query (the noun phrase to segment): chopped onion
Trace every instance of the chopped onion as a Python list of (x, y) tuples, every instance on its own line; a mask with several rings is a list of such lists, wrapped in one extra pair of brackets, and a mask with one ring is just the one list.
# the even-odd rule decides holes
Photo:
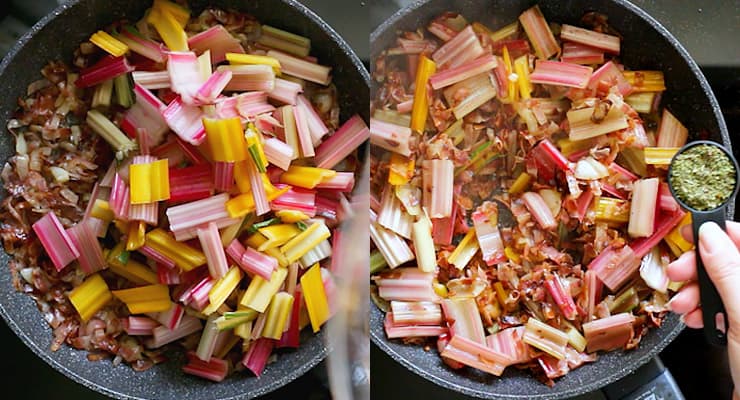
[(20, 274), (25, 281), (30, 284), (33, 284), (33, 268), (24, 268), (20, 270)]
[(29, 96), (38, 91), (47, 87), (51, 86), (52, 84), (50, 81), (45, 78), (43, 79), (37, 80), (28, 85), (27, 90), (27, 96)]
[(538, 192), (550, 210), (553, 216), (557, 216), (560, 211), (562, 203), (561, 193), (556, 190), (552, 189), (543, 189)]
[(49, 156), (51, 149), (47, 147), (45, 148), (38, 148), (34, 150), (30, 153), (29, 164), (29, 169), (31, 170), (40, 172), (43, 165), (43, 156)]
[(608, 168), (594, 158), (589, 156), (577, 162), (574, 173), (576, 178), (584, 180), (597, 180), (608, 176), (609, 174)]
[(28, 153), (28, 149), (27, 142), (26, 142), (24, 134), (20, 133), (21, 134), (16, 135), (16, 144), (15, 149), (17, 154), (22, 155), (24, 155)]
[(49, 168), (51, 173), (54, 177), (56, 182), (61, 183), (69, 182), (70, 178), (69, 172), (64, 169), (60, 167), (53, 166)]
[(79, 199), (79, 196), (73, 191), (68, 188), (64, 188), (60, 190), (60, 195), (72, 203), (77, 203)]
[(661, 256), (660, 251), (658, 247), (654, 247), (650, 252), (643, 257), (640, 268), (640, 275), (645, 282), (649, 287), (662, 293), (666, 292), (669, 283), (669, 279), (666, 272), (668, 261)]
[(16, 164), (16, 168), (18, 175), (21, 179), (25, 179), (28, 176), (29, 170), (30, 159), (28, 155), (19, 155), (15, 157)]
[(408, 214), (415, 216), (421, 214), (421, 206), (420, 206), (422, 194), (420, 189), (411, 185), (400, 185), (395, 187), (395, 195), (400, 200)]
[(478, 278), (470, 279), (472, 278), (462, 278), (458, 279), (454, 279), (447, 282), (448, 296), (450, 298), (474, 298), (481, 294), (488, 285), (486, 282)]

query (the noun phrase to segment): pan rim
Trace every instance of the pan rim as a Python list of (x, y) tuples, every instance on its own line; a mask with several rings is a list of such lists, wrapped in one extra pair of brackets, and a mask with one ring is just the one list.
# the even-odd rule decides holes
[[(503, 394), (492, 392), (487, 392), (473, 389), (438, 376), (418, 366), (391, 347), (383, 332), (371, 326), (371, 339), (373, 343), (395, 361), (416, 374), (446, 389), (481, 399), (511, 399), (534, 400), (552, 400), (565, 399), (591, 392), (617, 381), (623, 378), (638, 369), (652, 359), (680, 334), (686, 326), (679, 323), (676, 328), (666, 334), (659, 343), (641, 357), (635, 360), (630, 366), (598, 380), (587, 383), (578, 388), (563, 390), (556, 393), (557, 387), (557, 381), (552, 389), (554, 393), (532, 394)], [(371, 313), (382, 313), (373, 302), (371, 306)], [(671, 314), (671, 318), (679, 318), (676, 316)]]
[[(150, 398), (123, 393), (110, 389), (79, 374), (52, 357), (52, 352), (30, 337), (26, 331), (22, 329), (11, 311), (7, 309), (5, 304), (0, 301), (0, 314), (7, 325), (20, 340), (37, 356), (57, 371), (73, 381), (101, 394), (120, 400), (149, 400)], [(291, 370), (254, 391), (216, 398), (218, 400), (249, 399), (269, 393), (291, 382), (304, 374), (325, 359), (330, 351), (327, 347), (324, 331), (320, 332), (311, 337), (320, 343), (319, 351), (314, 354), (297, 368)], [(284, 4), (296, 10), (325, 33), (351, 63), (359, 73), (365, 86), (369, 88), (371, 76), (360, 59), (344, 38), (337, 33), (330, 25), (309, 8), (296, 0), (279, 0)], [(0, 77), (4, 74), (9, 65), (16, 60), (17, 54), (43, 29), (52, 21), (61, 16), (68, 10), (78, 6), (89, 0), (67, 0), (37, 22), (15, 42), (0, 62)], [(65, 344), (59, 351), (70, 351), (87, 355), (87, 351), (74, 349)], [(43, 324), (49, 336), (53, 333), (38, 312), (38, 318)], [(15, 292), (25, 301), (35, 301), (27, 294)], [(2, 255), (10, 257), (3, 250)]]
[[(499, 394), (470, 388), (436, 375), (416, 365), (393, 349), (392, 344), (385, 336), (381, 325), (373, 324), (373, 316), (381, 312), (371, 300), (371, 317), (370, 334), (372, 342), (395, 361), (416, 374), (440, 386), (467, 395), (487, 399), (505, 398), (510, 399), (530, 399), (537, 400), (566, 398), (596, 390), (625, 377), (645, 364), (671, 343), (686, 326), (682, 323), (678, 323), (660, 339), (656, 345), (624, 367), (607, 376), (603, 376), (580, 387), (557, 392), (557, 382), (552, 394)], [(727, 126), (713, 91), (698, 65), (679, 41), (656, 19), (636, 5), (626, 0), (608, 0), (646, 22), (678, 52), (698, 81), (702, 91), (707, 96), (714, 118), (717, 121), (722, 144), (732, 153), (732, 146)], [(371, 65), (373, 60), (382, 49), (379, 40), (388, 30), (393, 30), (395, 25), (408, 14), (426, 5), (430, 0), (417, 0), (396, 12), (374, 29), (370, 36)], [(735, 211), (735, 204), (732, 200), (727, 207), (727, 218), (733, 219)], [(674, 314), (670, 313), (668, 318), (679, 318)]]

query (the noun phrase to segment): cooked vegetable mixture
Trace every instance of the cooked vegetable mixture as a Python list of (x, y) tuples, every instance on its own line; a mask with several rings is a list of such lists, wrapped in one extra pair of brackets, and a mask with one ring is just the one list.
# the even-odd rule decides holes
[(665, 86), (662, 71), (633, 70), (620, 63), (621, 37), (599, 13), (587, 13), (578, 27), (547, 20), (536, 5), (505, 27), (489, 27), (450, 11), (417, 30), (400, 33), (394, 45), (373, 61), (376, 89), (371, 108), (372, 177), (371, 268), (376, 304), (386, 312), (385, 327), (388, 338), (423, 344), (435, 343), (440, 355), (451, 368), (471, 367), (499, 376), (508, 367), (526, 368), (549, 385), (570, 370), (596, 359), (599, 351), (635, 348), (651, 327), (659, 327), (668, 310), (666, 303), (682, 283), (670, 282), (664, 270), (671, 259), (692, 248), (679, 232), (691, 220), (671, 195), (665, 178), (672, 155), (687, 142), (688, 131), (667, 108), (658, 108)]
[(233, 372), (247, 369), (259, 377), (275, 349), (299, 347), (302, 328), (310, 324), (316, 333), (335, 310), (331, 255), (341, 233), (339, 227), (355, 183), (356, 149), (370, 134), (364, 121), (357, 115), (340, 124), (336, 90), (331, 81), (331, 69), (312, 56), (310, 39), (260, 23), (248, 14), (209, 8), (193, 18), (184, 6), (164, 0), (157, 0), (140, 21), (121, 21), (94, 34), (76, 50), (71, 65), (53, 61), (42, 70), (43, 78), (31, 84), (8, 128), (16, 141), (16, 152), (3, 167), (2, 178), (5, 189), (0, 231), (6, 251), (14, 257), (9, 264), (15, 288), (33, 296), (54, 333), (52, 351), (65, 344), (90, 351), (88, 359), (113, 358), (113, 365), (124, 361), (140, 371), (164, 361), (164, 346), (177, 341), (188, 353), (184, 372), (219, 382)]

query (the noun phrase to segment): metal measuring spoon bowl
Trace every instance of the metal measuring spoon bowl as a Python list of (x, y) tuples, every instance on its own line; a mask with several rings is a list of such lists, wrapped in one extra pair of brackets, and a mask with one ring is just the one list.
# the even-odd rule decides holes
[[(703, 140), (689, 143), (682, 147), (672, 158), (668, 172), (668, 183), (672, 195), (683, 208), (691, 212), (693, 236), (696, 243), (698, 239), (699, 229), (704, 222), (716, 222), (724, 231), (726, 216), (725, 211), (726, 207), (738, 192), (738, 164), (733, 154), (720, 144), (710, 141)], [(710, 146), (720, 149), (732, 165), (734, 174), (732, 178), (733, 188), (726, 197), (716, 199), (716, 205), (712, 208), (703, 207), (689, 204), (690, 200), (682, 198), (680, 191), (673, 185), (679, 185), (674, 178), (674, 167), (678, 160), (686, 159), (687, 151), (692, 149), (696, 150), (700, 146)], [(697, 271), (700, 290), (700, 303), (702, 308), (705, 338), (714, 345), (727, 345), (728, 320), (724, 305), (714, 285), (708, 276), (703, 264), (698, 245), (695, 246)], [(711, 182), (710, 180), (705, 180), (699, 184), (706, 189)]]

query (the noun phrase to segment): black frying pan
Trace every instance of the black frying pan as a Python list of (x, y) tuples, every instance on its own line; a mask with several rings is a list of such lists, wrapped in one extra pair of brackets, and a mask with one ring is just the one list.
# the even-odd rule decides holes
[[(576, 24), (586, 11), (596, 11), (608, 15), (610, 24), (624, 36), (622, 44), (622, 59), (624, 64), (634, 69), (656, 69), (664, 71), (667, 90), (663, 95), (661, 104), (668, 107), (687, 127), (693, 135), (704, 131), (709, 139), (722, 143), (730, 150), (730, 138), (718, 104), (706, 80), (696, 64), (676, 39), (654, 19), (634, 5), (624, 0), (576, 0), (550, 1), (504, 0), (428, 0), (417, 2), (393, 15), (371, 34), (371, 61), (383, 50), (394, 45), (397, 32), (425, 26), (443, 11), (461, 12), (469, 21), (479, 21), (492, 28), (497, 28), (516, 20), (520, 13), (537, 3), (548, 21)], [(371, 305), (370, 327), (372, 341), (394, 359), (410, 370), (439, 385), (468, 395), (483, 398), (528, 399), (557, 399), (575, 396), (596, 390), (627, 375), (655, 356), (677, 336), (684, 326), (676, 315), (670, 314), (659, 329), (653, 330), (644, 338), (636, 350), (611, 352), (600, 356), (597, 362), (583, 366), (558, 379), (551, 389), (524, 373), (509, 367), (501, 378), (469, 368), (457, 372), (446, 366), (435, 351), (424, 351), (420, 346), (406, 345), (397, 340), (388, 340), (384, 332), (382, 311)], [(734, 214), (734, 204), (730, 204), (727, 212), (730, 219)]]
[[(321, 361), (327, 354), (323, 334), (314, 335), (307, 330), (303, 330), (300, 349), (280, 353), (278, 362), (268, 365), (260, 379), (246, 373), (236, 374), (218, 385), (183, 373), (184, 357), (178, 352), (170, 355), (170, 361), (144, 372), (138, 373), (125, 366), (112, 367), (110, 361), (88, 362), (85, 353), (64, 346), (57, 352), (50, 352), (51, 331), (31, 298), (13, 289), (8, 271), (3, 267), (0, 273), (0, 313), (8, 325), (34, 353), (60, 372), (89, 388), (113, 397), (123, 399), (223, 399), (252, 398), (269, 392), (286, 384), (304, 373)], [(16, 106), (17, 97), (25, 95), (28, 84), (40, 78), (40, 69), (50, 60), (71, 61), (73, 50), (94, 32), (123, 17), (133, 20), (140, 18), (152, 1), (70, 0), (44, 18), (16, 43), (0, 65), (0, 79), (4, 93), (0, 100), (0, 160), (4, 160), (14, 153), (14, 142), (4, 129)], [(229, 0), (217, 1), (195, 0), (189, 2), (193, 11), (198, 14), (208, 4), (247, 12), (257, 17), (259, 21), (308, 37), (312, 40), (312, 53), (324, 63), (333, 67), (333, 80), (338, 89), (342, 121), (357, 113), (368, 119), (367, 99), (369, 76), (359, 59), (346, 43), (333, 29), (306, 7), (294, 0)], [(0, 263), (7, 266), (8, 256), (0, 251)]]

